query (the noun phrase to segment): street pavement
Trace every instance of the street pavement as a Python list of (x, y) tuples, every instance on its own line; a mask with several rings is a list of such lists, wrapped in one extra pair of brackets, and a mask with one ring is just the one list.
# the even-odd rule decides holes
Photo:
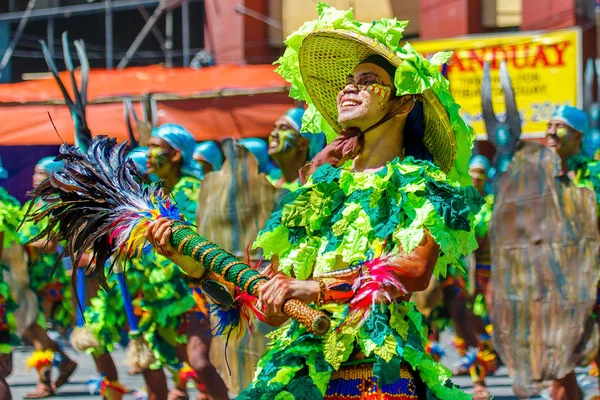
[[(86, 387), (86, 382), (90, 379), (98, 377), (91, 356), (84, 354), (78, 354), (68, 348), (67, 352), (79, 363), (79, 367), (69, 383), (58, 390), (55, 397), (64, 399), (83, 400), (98, 399), (99, 395), (91, 395)], [(14, 399), (19, 400), (27, 393), (34, 389), (36, 381), (35, 372), (26, 369), (25, 362), (31, 353), (31, 348), (17, 348), (14, 354), (13, 373), (8, 379)], [(494, 376), (488, 377), (487, 382), (489, 389), (495, 400), (502, 400), (517, 399), (512, 395), (511, 381), (506, 372), (506, 368), (501, 368)], [(127, 368), (124, 363), (125, 357), (124, 349), (114, 351), (113, 356), (118, 367), (120, 380), (127, 388), (136, 389), (143, 389), (143, 380), (141, 375), (130, 376), (127, 372)], [(458, 360), (458, 356), (449, 344), (451, 336), (447, 334), (442, 337), (442, 342), (448, 353), (443, 361), (450, 369)], [(454, 382), (469, 393), (472, 386), (470, 378), (467, 376), (453, 377)], [(195, 391), (190, 389), (190, 398), (195, 399)], [(128, 395), (124, 399), (133, 400), (137, 397), (133, 395)], [(585, 375), (585, 369), (578, 371)]]

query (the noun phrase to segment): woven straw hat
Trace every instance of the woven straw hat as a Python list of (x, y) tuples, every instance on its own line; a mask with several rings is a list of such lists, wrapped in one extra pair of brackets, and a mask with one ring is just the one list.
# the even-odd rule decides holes
[[(352, 31), (337, 29), (335, 30), (320, 30), (309, 34), (303, 41), (299, 51), (299, 63), (301, 75), (309, 95), (315, 106), (329, 124), (339, 133), (342, 129), (338, 122), (337, 101), (337, 95), (346, 85), (347, 76), (362, 62), (372, 55), (380, 55), (389, 61), (393, 66), (397, 67), (404, 61), (388, 48), (377, 41)], [(444, 172), (448, 172), (453, 165), (456, 154), (456, 138), (447, 113), (437, 97), (429, 88), (422, 93), (413, 93), (420, 96), (423, 102), (425, 129), (423, 143), (433, 157), (434, 163), (440, 167)]]

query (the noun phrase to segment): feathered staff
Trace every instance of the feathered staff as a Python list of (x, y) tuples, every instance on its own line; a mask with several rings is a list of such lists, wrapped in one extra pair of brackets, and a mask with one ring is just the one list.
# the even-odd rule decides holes
[[(76, 40), (74, 44), (81, 66), (81, 72), (80, 87), (78, 87), (74, 71), (74, 66), (69, 45), (68, 35), (65, 31), (62, 36), (63, 52), (74, 95), (72, 99), (60, 77), (57, 67), (45, 42), (41, 40), (41, 45), (48, 68), (54, 77), (64, 97), (65, 102), (71, 113), (75, 129), (75, 146), (82, 152), (87, 152), (92, 142), (92, 136), (86, 120), (87, 90), (90, 69), (85, 47), (85, 43), (81, 40)], [(134, 366), (147, 367), (152, 361), (148, 354), (151, 354), (144, 339), (137, 331), (137, 318), (133, 315), (131, 301), (124, 279), (123, 271), (119, 269), (116, 273), (119, 287), (130, 327), (130, 341), (127, 352), (129, 362)], [(77, 324), (71, 336), (71, 343), (74, 348), (81, 352), (99, 347), (99, 342), (86, 327), (83, 311), (86, 301), (86, 272), (84, 268), (78, 268), (76, 285), (79, 304), (77, 308)], [(130, 100), (129, 103), (125, 102), (126, 110), (128, 105), (133, 112)], [(104, 263), (98, 266), (103, 268)], [(136, 122), (138, 117), (134, 115)]]
[[(194, 232), (187, 223), (180, 221), (180, 214), (176, 207), (156, 183), (143, 187), (139, 182), (143, 181), (131, 160), (124, 161), (126, 142), (117, 145), (116, 140), (105, 137), (96, 137), (86, 154), (79, 153), (74, 147), (63, 145), (57, 158), (64, 161), (64, 166), (51, 174), (49, 178), (29, 194), (36, 199), (42, 199), (47, 203), (43, 208), (35, 210), (29, 217), (33, 222), (48, 218), (48, 226), (34, 241), (54, 232), (58, 232), (59, 240), (66, 240), (68, 244), (67, 251), (76, 266), (83, 253), (91, 248), (101, 284), (105, 284), (104, 265), (116, 252), (114, 259), (134, 257), (148, 244), (145, 240), (144, 233), (148, 224), (159, 217), (165, 217), (174, 220), (171, 244), (182, 254), (192, 257), (206, 268), (239, 287), (247, 293), (256, 295), (260, 286), (269, 280), (251, 267)], [(326, 315), (309, 307), (298, 300), (290, 299), (284, 304), (284, 312), (304, 325), (312, 332), (322, 335), (329, 330), (330, 321)]]
[[(63, 52), (66, 66), (68, 71), (72, 86), (74, 98), (71, 97), (59, 76), (58, 70), (46, 43), (40, 41), (46, 63), (64, 97), (65, 102), (71, 113), (75, 128), (75, 144), (81, 151), (86, 152), (93, 138), (86, 122), (85, 111), (87, 100), (87, 89), (89, 73), (89, 64), (84, 41), (75, 41), (74, 43), (81, 66), (81, 89), (78, 87), (74, 72), (74, 67), (68, 39), (68, 35), (65, 31), (62, 36)], [(77, 323), (71, 336), (71, 344), (76, 350), (81, 351), (96, 347), (100, 344), (93, 335), (85, 326), (83, 310), (86, 300), (86, 285), (85, 270), (80, 268), (76, 275), (76, 285), (78, 298), (77, 317)]]

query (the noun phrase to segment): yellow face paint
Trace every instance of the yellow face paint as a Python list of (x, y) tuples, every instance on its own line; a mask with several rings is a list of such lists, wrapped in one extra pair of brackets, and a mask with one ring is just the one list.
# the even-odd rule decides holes
[(162, 167), (168, 163), (168, 157), (167, 157), (169, 153), (167, 150), (162, 149), (158, 147), (154, 147), (150, 149), (150, 160), (153, 165), (158, 168)]
[(275, 129), (270, 135), (269, 140), (269, 146), (276, 135), (279, 141), (277, 151), (277, 153), (285, 153), (287, 152), (296, 146), (296, 138), (297, 134), (295, 130), (292, 129), (280, 130)]
[(372, 83), (367, 85), (362, 85), (360, 84), (356, 86), (360, 90), (367, 90), (379, 96), (381, 100), (385, 100), (390, 97), (391, 91), (391, 87), (384, 85), (376, 83)]
[(569, 129), (565, 127), (558, 127), (555, 132), (555, 133), (561, 140), (566, 136), (568, 135), (569, 131)]

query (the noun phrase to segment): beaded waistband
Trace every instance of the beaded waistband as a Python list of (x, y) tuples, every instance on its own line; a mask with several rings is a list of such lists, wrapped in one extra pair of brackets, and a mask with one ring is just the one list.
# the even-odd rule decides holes
[(406, 363), (401, 363), (398, 379), (391, 383), (384, 386), (380, 384), (379, 380), (373, 374), (373, 359), (366, 359), (353, 361), (353, 363), (363, 362), (359, 364), (347, 365), (342, 365), (338, 371), (333, 372), (324, 398), (325, 400), (378, 399), (413, 400), (418, 399), (417, 386), (414, 373)]

